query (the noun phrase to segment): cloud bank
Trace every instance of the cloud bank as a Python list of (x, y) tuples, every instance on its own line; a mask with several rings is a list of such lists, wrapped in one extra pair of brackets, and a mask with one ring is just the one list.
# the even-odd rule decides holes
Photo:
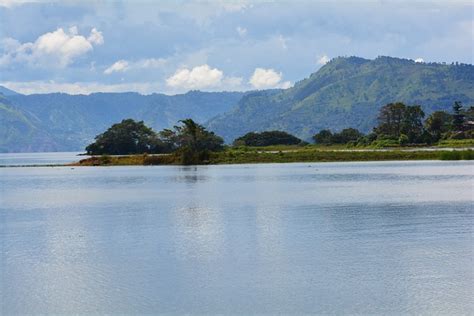
[(7, 66), (16, 63), (25, 63), (37, 67), (59, 67), (63, 68), (74, 62), (74, 60), (93, 50), (93, 47), (104, 43), (104, 39), (101, 32), (94, 28), (91, 30), (90, 34), (87, 38), (78, 34), (78, 30), (75, 25), (65, 32), (63, 28), (59, 28), (55, 31), (46, 33), (40, 36), (33, 42), (22, 43), (12, 38), (7, 38), (2, 41), (4, 50), (3, 54), (0, 58), (0, 66)]

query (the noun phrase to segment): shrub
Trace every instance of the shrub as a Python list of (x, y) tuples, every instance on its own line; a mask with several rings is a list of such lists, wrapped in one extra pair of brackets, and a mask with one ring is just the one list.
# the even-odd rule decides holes
[(462, 154), (458, 151), (444, 151), (440, 153), (440, 160), (461, 160), (462, 158)]
[(462, 154), (462, 159), (465, 160), (474, 160), (474, 151), (470, 150), (466, 150), (468, 151), (463, 151)]
[(108, 155), (103, 155), (99, 157), (99, 161), (101, 165), (108, 164), (111, 162), (111, 157)]
[(404, 134), (401, 134), (398, 140), (399, 145), (404, 146), (408, 144), (409, 140), (408, 136)]

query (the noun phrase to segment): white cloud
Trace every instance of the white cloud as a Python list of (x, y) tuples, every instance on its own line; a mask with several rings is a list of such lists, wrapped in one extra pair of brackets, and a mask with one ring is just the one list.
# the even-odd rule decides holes
[(293, 84), (289, 81), (284, 81), (286, 82), (282, 82), (279, 86), (279, 88), (286, 89), (290, 88), (292, 85)]
[(27, 3), (32, 3), (41, 1), (39, 0), (0, 0), (0, 7), (5, 7), (9, 8), (15, 6), (21, 5)]
[(247, 29), (243, 27), (239, 26), (236, 29), (236, 30), (240, 37), (245, 37), (247, 33)]
[(198, 66), (191, 69), (185, 68), (180, 69), (176, 71), (173, 75), (166, 80), (166, 84), (170, 87), (176, 89), (200, 89), (214, 87), (219, 86), (222, 82), (223, 76), (223, 72), (216, 68), (210, 68), (208, 64), (203, 64), (205, 65)]
[(104, 74), (110, 74), (114, 72), (123, 72), (127, 70), (128, 68), (128, 62), (124, 60), (119, 60), (113, 64), (104, 71)]
[(130, 62), (125, 60), (120, 60), (116, 62), (106, 69), (105, 68), (104, 74), (110, 74), (114, 72), (123, 72), (131, 70), (140, 69), (154, 69), (163, 67), (167, 62), (167, 60), (163, 58), (151, 58), (147, 59), (141, 59), (137, 61)]
[(163, 58), (151, 58), (147, 59), (142, 59), (136, 62), (132, 65), (132, 68), (159, 68), (163, 66), (167, 63), (167, 60)]
[(100, 32), (95, 28), (93, 28), (87, 40), (91, 43), (98, 45), (102, 45), (104, 42), (104, 40), (101, 32)]
[(1, 85), (23, 94), (46, 93), (50, 93), (61, 92), (71, 94), (88, 94), (96, 92), (138, 92), (144, 94), (148, 94), (160, 91), (162, 86), (157, 82), (134, 82), (115, 84), (105, 84), (97, 82), (83, 82), (63, 83), (52, 81), (31, 81), (29, 82), (0, 82)]
[(321, 65), (324, 65), (330, 61), (330, 58), (326, 55), (321, 55), (323, 56), (318, 56), (318, 58), (317, 63)]
[(55, 31), (46, 33), (40, 36), (33, 42), (21, 43), (13, 39), (5, 39), (1, 42), (6, 42), (9, 44), (3, 48), (4, 53), (0, 58), (0, 67), (14, 63), (26, 63), (33, 66), (49, 67), (54, 66), (65, 67), (81, 56), (93, 50), (93, 45), (100, 45), (104, 42), (102, 33), (93, 28), (88, 38), (78, 34), (77, 27), (73, 26), (66, 33), (63, 28), (59, 28)]
[(281, 82), (282, 78), (282, 72), (278, 73), (273, 69), (256, 68), (254, 72), (249, 81), (252, 86), (257, 89), (274, 88), (288, 88), (291, 86), (291, 82), (287, 81), (285, 82)]
[(414, 61), (417, 63), (424, 63), (424, 59), (420, 57), (418, 59), (417, 57)]

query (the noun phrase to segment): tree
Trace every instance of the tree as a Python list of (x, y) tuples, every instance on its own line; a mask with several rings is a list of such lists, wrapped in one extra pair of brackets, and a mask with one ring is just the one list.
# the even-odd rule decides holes
[(405, 134), (408, 138), (408, 142), (413, 143), (422, 141), (422, 136), (424, 131), (422, 121), (425, 114), (419, 105), (407, 106), (402, 103), (398, 102), (388, 104), (381, 108), (378, 117), (379, 125), (373, 129), (378, 137), (382, 139), (387, 138), (395, 140), (399, 139), (401, 134)]
[(317, 144), (321, 144), (326, 145), (332, 144), (332, 139), (333, 135), (331, 131), (329, 130), (321, 130), (320, 132), (316, 134), (312, 137)]
[(443, 111), (434, 111), (425, 121), (425, 127), (432, 137), (435, 142), (441, 139), (442, 134), (449, 132), (451, 129), (453, 119), (451, 114)]
[(179, 121), (183, 125), (174, 126), (174, 131), (169, 130), (165, 130), (166, 140), (176, 148), (176, 154), (180, 156), (181, 163), (186, 164), (199, 164), (209, 159), (209, 155), (211, 151), (217, 151), (223, 149), (223, 139), (212, 132), (207, 131), (203, 126), (195, 122), (191, 119), (187, 119)]
[(424, 131), (423, 126), (422, 120), (425, 114), (419, 105), (412, 106), (406, 106), (404, 111), (402, 115), (402, 121), (401, 123), (400, 134), (403, 134), (407, 135), (409, 143), (417, 143), (422, 141), (421, 137)]
[(185, 119), (185, 120), (178, 121), (183, 124), (180, 126), (175, 126), (176, 136), (178, 147), (179, 148), (187, 147), (195, 151), (217, 151), (222, 149), (224, 142), (222, 138), (216, 135), (212, 132), (207, 131), (206, 128), (190, 119)]
[(462, 131), (464, 126), (465, 115), (462, 110), (462, 106), (461, 102), (457, 101), (453, 103), (453, 111), (452, 120), (453, 130), (457, 132)]
[(365, 135), (353, 128), (345, 128), (341, 132), (333, 134), (330, 130), (323, 130), (312, 137), (316, 143), (321, 144), (327, 145), (336, 144), (346, 144), (350, 142), (355, 142)]
[(251, 132), (244, 135), (234, 140), (234, 145), (237, 146), (241, 145), (248, 146), (260, 146), (283, 145), (294, 145), (302, 143), (302, 140), (290, 134), (283, 131), (265, 131), (260, 133)]
[(378, 119), (379, 125), (375, 128), (375, 132), (379, 135), (384, 135), (390, 138), (397, 139), (399, 138), (401, 131), (402, 123), (404, 114), (406, 109), (406, 105), (402, 103), (398, 102), (396, 103), (390, 103), (384, 106), (380, 109)]
[(333, 134), (333, 142), (335, 143), (342, 144), (346, 144), (350, 142), (355, 142), (360, 138), (364, 136), (363, 134), (356, 129), (352, 128), (345, 128), (347, 129), (343, 129), (340, 133)]
[(162, 149), (162, 144), (153, 130), (145, 125), (143, 121), (136, 122), (132, 119), (126, 119), (121, 122), (113, 125), (103, 133), (96, 136), (95, 138), (95, 142), (86, 147), (86, 152), (90, 155), (100, 155), (105, 154), (114, 155), (129, 154), (152, 153), (160, 152)]

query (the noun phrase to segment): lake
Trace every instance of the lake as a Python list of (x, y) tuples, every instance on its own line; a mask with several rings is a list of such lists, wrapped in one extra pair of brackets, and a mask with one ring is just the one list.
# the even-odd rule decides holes
[(90, 157), (91, 156), (79, 156), (79, 154), (84, 154), (80, 152), (47, 152), (45, 153), (0, 153), (0, 167), (2, 166), (43, 165), (49, 165), (64, 164), (78, 161), (85, 158)]
[(0, 168), (0, 314), (118, 314), (170, 313), (241, 314), (270, 313), (300, 314), (305, 313), (332, 314), (474, 314), (473, 225), (474, 162), (423, 161), (416, 162), (314, 163), (175, 167), (171, 166), (127, 167), (50, 167)]

